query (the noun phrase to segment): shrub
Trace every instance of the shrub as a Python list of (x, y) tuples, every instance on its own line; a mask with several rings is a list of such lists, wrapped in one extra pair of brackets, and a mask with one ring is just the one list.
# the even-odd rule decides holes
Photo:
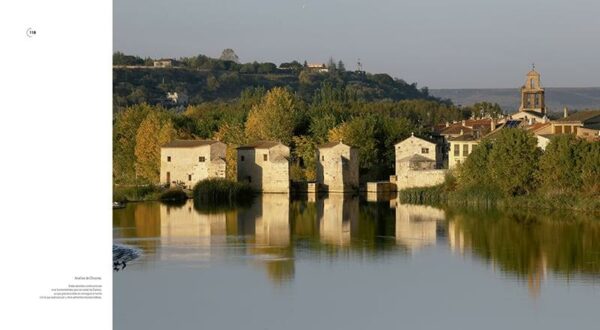
[(188, 199), (188, 195), (180, 188), (170, 188), (160, 194), (160, 200), (163, 201), (173, 202), (180, 201), (184, 201)]
[(193, 193), (194, 202), (197, 207), (200, 207), (208, 205), (213, 206), (235, 206), (252, 200), (254, 192), (248, 184), (236, 182), (230, 180), (218, 178), (213, 178), (200, 181), (194, 186)]

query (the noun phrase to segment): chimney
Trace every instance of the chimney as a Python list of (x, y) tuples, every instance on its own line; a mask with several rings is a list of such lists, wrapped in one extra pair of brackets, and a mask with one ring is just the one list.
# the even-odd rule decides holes
[(496, 119), (494, 118), (492, 118), (490, 122), (490, 127), (491, 131), (494, 131), (496, 128)]
[(533, 118), (529, 118), (528, 123), (528, 125), (533, 125)]
[(462, 126), (465, 126), (466, 124), (466, 122), (463, 118), (462, 122)]
[(463, 129), (461, 127), (460, 135), (462, 136), (464, 133)]
[(563, 110), (563, 117), (566, 118), (568, 117), (568, 108), (565, 106)]
[(446, 122), (446, 127), (449, 127), (450, 125), (450, 124), (447, 120)]

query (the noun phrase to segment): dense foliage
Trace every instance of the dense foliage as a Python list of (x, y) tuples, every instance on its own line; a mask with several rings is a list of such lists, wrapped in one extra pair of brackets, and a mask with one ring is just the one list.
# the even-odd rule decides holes
[(267, 91), (263, 87), (244, 90), (238, 99), (226, 102), (217, 101), (187, 106), (183, 112), (170, 111), (159, 105), (138, 104), (127, 107), (116, 113), (113, 127), (114, 151), (113, 159), (114, 181), (118, 184), (158, 183), (160, 146), (175, 138), (192, 138), (217, 139), (229, 145), (226, 158), (228, 178), (236, 178), (235, 146), (263, 139), (280, 141), (291, 146), (291, 171), (293, 180), (314, 180), (316, 168), (315, 152), (318, 145), (330, 141), (341, 141), (359, 148), (362, 179), (383, 179), (393, 172), (394, 160), (394, 144), (407, 137), (413, 132), (419, 136), (428, 133), (428, 127), (440, 122), (462, 119), (464, 114), (458, 109), (450, 105), (432, 100), (413, 100), (369, 102), (357, 99), (345, 88), (325, 83), (315, 93), (312, 101), (307, 103), (288, 89), (277, 87)]
[(331, 59), (326, 68), (328, 72), (320, 72), (296, 61), (281, 63), (279, 67), (273, 63), (238, 63), (238, 57), (232, 49), (226, 49), (219, 60), (202, 55), (180, 58), (174, 68), (152, 68), (153, 59), (146, 59), (117, 52), (113, 57), (114, 68), (113, 72), (114, 106), (115, 112), (131, 105), (140, 103), (159, 104), (173, 106), (166, 98), (167, 93), (176, 92), (187, 95), (189, 104), (197, 105), (207, 101), (236, 99), (246, 89), (259, 86), (269, 89), (276, 87), (288, 88), (299, 100), (309, 103), (324, 83), (337, 87), (343, 87), (348, 95), (358, 100), (369, 101), (415, 99), (438, 100), (429, 95), (427, 88), (418, 89), (416, 83), (408, 83), (400, 79), (396, 79), (386, 74), (372, 74), (361, 71), (348, 71), (340, 60), (337, 64)]

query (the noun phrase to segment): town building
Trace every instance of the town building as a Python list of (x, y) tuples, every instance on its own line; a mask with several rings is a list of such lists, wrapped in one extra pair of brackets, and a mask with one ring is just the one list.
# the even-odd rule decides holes
[(332, 142), (324, 144), (318, 147), (317, 154), (317, 181), (319, 188), (329, 192), (349, 192), (356, 191), (359, 186), (359, 158), (358, 149), (345, 144), (341, 142)]
[(290, 148), (278, 142), (272, 141), (260, 141), (255, 143), (238, 147), (237, 150), (237, 176), (238, 182), (246, 182), (254, 189), (258, 191), (272, 193), (289, 193), (290, 189), (289, 164)]
[(456, 167), (465, 161), (470, 154), (479, 143), (480, 139), (472, 133), (470, 134), (464, 134), (460, 136), (454, 137), (449, 138), (449, 155), (448, 168), (451, 169)]
[(167, 68), (175, 66), (175, 61), (172, 59), (160, 59), (158, 60), (154, 60), (153, 62), (153, 66), (156, 68)]
[(307, 69), (310, 71), (322, 73), (326, 73), (330, 70), (325, 66), (327, 65), (320, 63), (311, 63), (307, 64)]
[(545, 120), (547, 112), (545, 101), (545, 90), (541, 84), (540, 74), (536, 71), (535, 66), (527, 73), (525, 83), (520, 89), (521, 99), (519, 110), (517, 113), (512, 115), (512, 119), (524, 119), (527, 121), (535, 121), (540, 122)]
[(440, 144), (425, 138), (416, 137), (413, 132), (410, 137), (396, 144), (395, 143), (396, 166), (397, 175), (399, 169), (398, 162), (402, 160), (410, 157), (416, 154), (433, 161), (435, 168), (440, 168), (444, 165), (442, 161), (443, 157), (442, 147)]
[(443, 157), (441, 145), (425, 139), (417, 137), (416, 138), (413, 133), (410, 137), (400, 142), (395, 145), (396, 167), (395, 171), (396, 175), (390, 178), (390, 182), (395, 182), (398, 190), (413, 187), (425, 187), (440, 184), (444, 181), (446, 170), (442, 169), (443, 165), (442, 161)]
[(593, 140), (600, 137), (600, 110), (588, 110), (586, 111), (580, 111), (559, 119), (553, 122), (552, 123), (552, 134), (573, 134), (579, 137), (589, 140)]
[(176, 185), (191, 189), (199, 181), (210, 178), (225, 178), (226, 168), (225, 156), (227, 146), (222, 142), (210, 140), (175, 140), (162, 146), (161, 151), (160, 182), (165, 183), (170, 186)]

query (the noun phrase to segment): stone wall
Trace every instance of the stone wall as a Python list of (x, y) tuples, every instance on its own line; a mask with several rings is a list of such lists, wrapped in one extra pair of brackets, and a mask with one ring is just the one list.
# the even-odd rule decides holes
[(289, 172), (289, 149), (281, 144), (281, 148), (277, 146), (269, 149), (238, 149), (237, 162), (238, 182), (248, 182), (252, 188), (258, 191), (277, 193), (289, 193), (290, 189)]
[(317, 152), (317, 183), (326, 190), (330, 192), (347, 192), (355, 190), (359, 187), (359, 163), (358, 150), (349, 146), (340, 143), (336, 146), (325, 148), (319, 148)]
[(187, 148), (161, 148), (160, 183), (167, 183), (171, 185), (175, 182), (182, 183), (187, 188), (191, 189), (197, 182), (205, 179), (214, 177), (225, 178), (225, 173), (226, 165), (224, 160), (226, 147), (223, 143), (218, 142), (211, 145), (207, 145)]
[(443, 169), (437, 170), (428, 170), (414, 171), (408, 170), (397, 174), (397, 181), (396, 183), (399, 190), (416, 187), (426, 187), (438, 185), (444, 182), (447, 170)]
[(442, 166), (443, 159), (442, 148), (434, 143), (414, 136), (412, 136), (394, 145), (395, 147), (396, 175), (402, 170), (402, 165), (399, 160), (412, 156), (416, 154), (430, 159), (435, 161), (438, 167)]

